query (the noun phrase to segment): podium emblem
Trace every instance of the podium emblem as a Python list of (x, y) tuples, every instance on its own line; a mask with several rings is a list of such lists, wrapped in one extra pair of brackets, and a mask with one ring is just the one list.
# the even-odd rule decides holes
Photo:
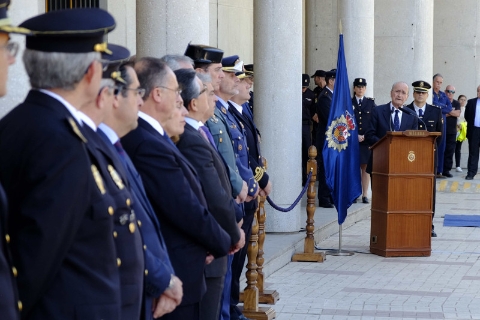
[(409, 151), (409, 153), (407, 157), (408, 161), (412, 162), (415, 161), (415, 155), (414, 151)]

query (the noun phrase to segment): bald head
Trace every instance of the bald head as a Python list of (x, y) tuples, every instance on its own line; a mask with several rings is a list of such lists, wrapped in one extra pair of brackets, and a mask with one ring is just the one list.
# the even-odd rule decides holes
[(396, 108), (403, 106), (408, 97), (409, 90), (409, 86), (404, 82), (397, 82), (392, 85), (391, 94), (391, 99), (392, 105)]

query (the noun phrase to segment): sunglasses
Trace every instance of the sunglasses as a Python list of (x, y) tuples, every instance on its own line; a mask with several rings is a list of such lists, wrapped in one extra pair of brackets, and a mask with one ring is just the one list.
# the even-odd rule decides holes
[(453, 90), (445, 90), (446, 93), (449, 93), (454, 94), (456, 92)]

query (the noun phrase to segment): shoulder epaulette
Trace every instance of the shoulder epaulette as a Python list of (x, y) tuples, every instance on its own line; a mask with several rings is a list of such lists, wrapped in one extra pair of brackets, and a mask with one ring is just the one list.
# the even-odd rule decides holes
[(366, 97), (366, 99), (374, 101), (376, 99), (371, 97)]
[(436, 105), (432, 105), (434, 104), (430, 105), (436, 108), (440, 109), (442, 108)]
[(68, 121), (70, 125), (71, 126), (74, 133), (85, 143), (87, 143), (88, 142), (84, 135), (82, 134), (77, 125), (77, 124), (73, 118), (69, 117), (68, 116)]

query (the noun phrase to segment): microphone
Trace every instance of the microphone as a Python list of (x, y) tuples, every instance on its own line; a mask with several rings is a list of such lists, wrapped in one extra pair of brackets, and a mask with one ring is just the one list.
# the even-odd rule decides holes
[(427, 127), (425, 122), (419, 117), (418, 116), (416, 112), (407, 107), (400, 107), (399, 110), (407, 114), (411, 115), (415, 117), (423, 124), (425, 129), (423, 130), (427, 130)]

